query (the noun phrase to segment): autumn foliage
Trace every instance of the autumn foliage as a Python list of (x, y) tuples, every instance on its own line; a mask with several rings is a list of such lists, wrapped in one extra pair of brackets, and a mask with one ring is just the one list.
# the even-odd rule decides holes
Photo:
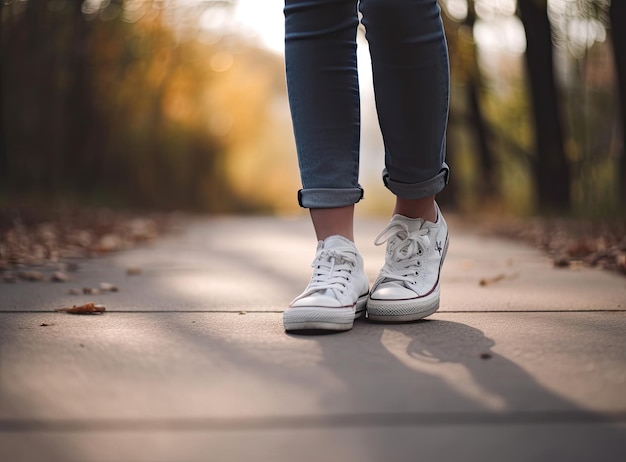
[(276, 176), (277, 169), (284, 175), (285, 160), (292, 150), (287, 119), (272, 112), (273, 102), (284, 99), (283, 65), (281, 58), (234, 37), (180, 36), (169, 25), (157, 2), (139, 2), (144, 10), (129, 20), (128, 11), (85, 10), (85, 2), (27, 2), (10, 2), (2, 7), (2, 87), (4, 115), (0, 129), (3, 139), (1, 153), (5, 166), (1, 188), (10, 194), (31, 193), (60, 195), (86, 202), (157, 208), (177, 208), (216, 211), (270, 210), (281, 206), (280, 201), (268, 200), (268, 193), (283, 195), (297, 186)]

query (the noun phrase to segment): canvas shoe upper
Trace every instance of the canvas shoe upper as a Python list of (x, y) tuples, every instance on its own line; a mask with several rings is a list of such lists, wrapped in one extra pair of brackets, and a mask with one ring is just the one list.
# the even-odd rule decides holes
[(369, 283), (365, 272), (362, 258), (353, 242), (341, 236), (336, 235), (318, 242), (315, 258), (312, 264), (313, 272), (310, 282), (304, 292), (294, 299), (284, 313), (283, 318), (284, 326), (286, 331), (315, 329), (328, 330), (348, 330), (352, 327), (354, 319), (364, 313), (369, 287)]
[(369, 319), (381, 321), (408, 321), (420, 319), (435, 312), (439, 308), (440, 286), (440, 271), (448, 246), (448, 236), (447, 225), (437, 206), (438, 219), (435, 223), (419, 219), (413, 219), (398, 215), (394, 216), (389, 224), (378, 236), (375, 241), (376, 246), (387, 242), (385, 263), (373, 285), (367, 304), (367, 311)]

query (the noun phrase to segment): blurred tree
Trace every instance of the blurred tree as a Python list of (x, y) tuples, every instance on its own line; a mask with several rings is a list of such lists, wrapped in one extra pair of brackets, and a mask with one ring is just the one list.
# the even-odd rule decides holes
[(65, 128), (65, 140), (64, 144), (67, 148), (67, 174), (75, 180), (77, 187), (84, 191), (90, 191), (96, 180), (94, 171), (98, 167), (95, 157), (99, 152), (88, 148), (89, 133), (94, 122), (94, 113), (91, 81), (88, 44), (93, 22), (85, 21), (81, 1), (70, 4), (68, 15), (71, 19), (71, 29), (68, 47), (68, 69), (72, 71), (67, 75), (69, 85), (67, 99), (68, 122)]
[[(262, 158), (269, 165), (290, 147), (280, 139), (284, 132), (274, 113), (277, 96), (284, 97), (283, 68), (281, 58), (254, 46), (230, 32), (202, 29), (200, 17), (225, 21), (234, 1), (187, 1), (174, 4), (153, 0), (68, 1), (3, 0), (0, 45), (1, 108), (0, 143), (6, 143), (6, 151), (0, 150), (0, 163), (4, 158), (8, 167), (0, 169), (9, 184), (0, 183), (2, 191), (47, 197), (58, 195), (84, 202), (116, 203), (131, 206), (229, 211), (256, 210), (267, 206), (270, 197), (259, 193), (251, 197), (236, 176)], [(276, 181), (275, 193), (289, 183)], [(240, 159), (238, 169), (227, 157)], [(259, 155), (264, 148), (272, 157)], [(222, 8), (219, 14), (211, 15), (216, 8)]]
[(527, 46), (526, 53), (527, 71), (531, 96), (534, 127), (536, 156), (533, 167), (538, 205), (541, 210), (568, 210), (570, 206), (570, 169), (565, 154), (561, 116), (559, 110), (557, 88), (555, 80), (553, 57), (552, 32), (547, 10), (547, 0), (518, 0), (519, 15), (525, 29)]
[[(472, 204), (486, 183), (490, 171), (497, 170), (498, 203), (523, 214), (538, 209), (607, 215), (615, 211), (618, 187), (618, 162), (621, 162), (619, 178), (625, 178), (626, 162), (617, 119), (613, 69), (624, 65), (623, 48), (626, 44), (622, 25), (626, 21), (617, 10), (626, 7), (626, 2), (602, 0), (441, 0), (450, 49), (453, 84), (448, 141), (452, 149), (455, 181), (462, 180), (459, 200)], [(611, 48), (605, 39), (609, 28), (609, 4), (612, 8), (613, 26), (615, 60), (611, 55)], [(484, 124), (476, 123), (482, 114), (486, 119)], [(517, 33), (526, 35), (526, 41), (521, 40)]]
[(7, 153), (5, 139), (5, 125), (4, 121), (5, 117), (4, 113), (3, 92), (4, 69), (3, 48), (2, 43), (3, 43), (4, 1), (0, 1), (0, 191), (4, 186), (6, 189), (6, 184), (8, 177), (8, 170)]
[(621, 120), (622, 136), (622, 140), (620, 162), (620, 191), (622, 206), (626, 208), (626, 104), (626, 0), (612, 0), (609, 9), (609, 16), (611, 28), (613, 50), (616, 72), (618, 94)]
[[(493, 204), (502, 199), (498, 178), (496, 161), (492, 148), (493, 134), (485, 115), (485, 103), (484, 99), (486, 87), (483, 72), (479, 63), (479, 51), (474, 32), (474, 27), (478, 18), (476, 13), (474, 0), (468, 0), (463, 3), (451, 1), (442, 1), (443, 20), (446, 32), (450, 57), (451, 77), (451, 99), (449, 121), (447, 136), (447, 155), (453, 170), (454, 179), (443, 192), (443, 198), (457, 206), (472, 207), (475, 202), (487, 199)], [(465, 183), (461, 188), (457, 182)]]
[(469, 105), (469, 123), (471, 127), (480, 168), (480, 177), (481, 195), (486, 198), (493, 196), (496, 192), (495, 169), (489, 141), (489, 131), (485, 120), (482, 102), (480, 94), (483, 86), (481, 71), (477, 59), (477, 49), (473, 34), (474, 26), (476, 19), (474, 0), (468, 0), (468, 10), (464, 23), (466, 27), (461, 31), (466, 30), (464, 35), (469, 43), (471, 61), (467, 75), (466, 92)]

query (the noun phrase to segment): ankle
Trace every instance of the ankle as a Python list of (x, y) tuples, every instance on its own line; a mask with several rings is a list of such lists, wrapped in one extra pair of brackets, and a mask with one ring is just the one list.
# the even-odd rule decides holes
[(354, 205), (345, 207), (320, 209), (310, 209), (310, 213), (316, 234), (317, 240), (324, 240), (329, 237), (335, 235), (341, 236), (353, 242), (354, 242), (353, 220), (354, 212)]
[(393, 213), (410, 218), (420, 218), (432, 222), (436, 222), (437, 218), (437, 208), (435, 204), (435, 195), (420, 199), (406, 199), (398, 197), (396, 199), (396, 204)]

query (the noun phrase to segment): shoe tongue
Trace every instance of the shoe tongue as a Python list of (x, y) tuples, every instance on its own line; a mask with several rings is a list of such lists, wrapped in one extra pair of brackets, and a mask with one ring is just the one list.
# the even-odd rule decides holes
[(322, 240), (323, 249), (345, 248), (346, 245), (351, 246), (355, 245), (350, 240), (342, 236), (338, 235), (328, 236), (323, 242)]
[(425, 225), (425, 220), (420, 218), (412, 218), (406, 217), (402, 215), (395, 215), (392, 217), (392, 221), (401, 222), (405, 224), (410, 232), (414, 232), (419, 230)]

